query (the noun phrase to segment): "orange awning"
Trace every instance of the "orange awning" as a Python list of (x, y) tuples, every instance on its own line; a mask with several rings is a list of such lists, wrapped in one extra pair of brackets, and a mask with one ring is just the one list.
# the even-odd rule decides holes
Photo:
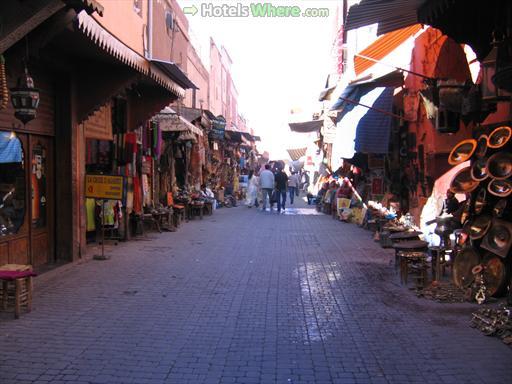
[[(359, 55), (369, 57), (375, 60), (381, 60), (401, 45), (409, 38), (421, 30), (422, 26), (419, 24), (415, 24), (415, 25), (384, 34), (370, 45), (359, 53)], [(355, 72), (357, 76), (375, 64), (375, 62), (358, 56), (355, 56), (354, 60)]]

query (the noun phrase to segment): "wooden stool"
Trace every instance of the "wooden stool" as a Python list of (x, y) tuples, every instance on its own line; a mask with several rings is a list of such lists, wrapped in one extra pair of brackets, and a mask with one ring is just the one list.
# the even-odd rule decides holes
[(412, 240), (408, 241), (405, 241), (393, 244), (393, 248), (395, 249), (395, 267), (399, 267), (399, 257), (398, 253), (401, 251), (412, 252), (420, 252), (427, 251), (428, 247), (428, 242), (420, 240)]
[(446, 253), (447, 249), (443, 247), (434, 246), (429, 248), (430, 253), (431, 257), (432, 273), (432, 279), (439, 281), (445, 273), (446, 261)]
[(32, 300), (33, 284), (32, 277), (37, 275), (31, 270), (31, 266), (23, 265), (17, 265), (9, 264), (0, 267), (0, 279), (2, 282), (1, 297), (2, 309), (4, 310), (8, 309), (9, 301), (13, 302), (15, 318), (19, 319), (22, 307), (25, 307), (27, 312), (31, 312)]
[(210, 216), (213, 215), (213, 202), (209, 201), (205, 201), (207, 202), (204, 202), (204, 206), (203, 210), (206, 214)]
[(400, 276), (401, 284), (407, 284), (409, 270), (416, 272), (417, 286), (425, 287), (424, 286), (426, 282), (427, 275), (426, 252), (408, 251), (399, 251), (398, 254), (400, 261)]
[(202, 203), (191, 203), (189, 206), (190, 212), (190, 216), (192, 220), (197, 214), (199, 216), (202, 221), (203, 217), (203, 213), (204, 203), (200, 202)]

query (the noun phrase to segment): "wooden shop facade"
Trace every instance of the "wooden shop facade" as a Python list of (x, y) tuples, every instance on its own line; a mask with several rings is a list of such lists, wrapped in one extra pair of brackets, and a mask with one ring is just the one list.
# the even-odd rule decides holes
[(146, 183), (148, 194), (154, 186), (149, 176), (153, 171), (154, 161), (159, 150), (158, 130), (150, 121), (151, 117), (184, 94), (189, 85), (175, 67), (171, 72), (164, 62), (157, 65), (130, 47), (102, 26), (97, 20), (104, 8), (94, 0), (44, 0), (40, 1), (11, 1), (0, 4), (2, 27), (0, 35), (0, 51), (4, 76), (0, 78), (0, 264), (32, 264), (37, 268), (52, 263), (68, 262), (84, 257), (88, 224), (85, 184), (86, 173), (92, 173), (124, 176), (125, 190), (122, 202), (124, 212), (143, 202), (142, 182)]

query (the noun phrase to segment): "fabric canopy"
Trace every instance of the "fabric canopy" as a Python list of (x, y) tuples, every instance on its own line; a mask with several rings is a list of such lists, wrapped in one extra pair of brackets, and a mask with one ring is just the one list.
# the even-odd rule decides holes
[(291, 160), (296, 161), (300, 159), (302, 157), (306, 155), (307, 148), (305, 146), (304, 148), (292, 149), (287, 149), (287, 151), (291, 159)]
[[(402, 86), (404, 82), (402, 71), (396, 70), (381, 77), (373, 79), (367, 79), (363, 81), (353, 82), (344, 89), (336, 102), (331, 106), (331, 111), (341, 111), (338, 115), (337, 121), (339, 121), (356, 106), (362, 96), (366, 94), (371, 90), (377, 87), (390, 87), (394, 88)], [(347, 99), (356, 102), (356, 103), (347, 101)]]
[(416, 24), (409, 27), (400, 29), (392, 32), (386, 33), (360, 52), (354, 57), (354, 69), (357, 76), (373, 66), (375, 62), (381, 60), (395, 50), (422, 29), (421, 24)]
[[(390, 116), (362, 106), (363, 105), (355, 105), (337, 122), (337, 128), (338, 132), (336, 140), (333, 144), (333, 160), (335, 164), (340, 158), (349, 159), (353, 157), (356, 152), (373, 153), (388, 153), (389, 137), (392, 121)], [(391, 112), (392, 106), (394, 87), (379, 87), (371, 90), (357, 91), (361, 93), (359, 100), (361, 103), (383, 111), (387, 111)]]
[(347, 17), (346, 29), (349, 30), (373, 24), (378, 23), (378, 35), (382, 34), (413, 25), (418, 23), (418, 9), (428, 0), (363, 0), (358, 4), (350, 7)]
[(199, 136), (203, 136), (202, 130), (189, 122), (181, 116), (177, 115), (175, 111), (169, 107), (166, 107), (163, 111), (155, 116), (154, 120), (159, 123), (159, 126), (162, 131), (173, 132), (189, 131)]
[(317, 132), (320, 130), (323, 124), (323, 120), (313, 120), (311, 121), (304, 122), (298, 123), (289, 123), (289, 128), (290, 126), (291, 131), (296, 132), (302, 133)]
[[(392, 121), (392, 117), (371, 109), (366, 109), (366, 113), (358, 122), (355, 141), (355, 148), (356, 152), (366, 153), (383, 154), (388, 153), (390, 132)], [(392, 112), (394, 88), (384, 88), (374, 102), (372, 106), (380, 110)], [(360, 105), (355, 108), (364, 108)]]

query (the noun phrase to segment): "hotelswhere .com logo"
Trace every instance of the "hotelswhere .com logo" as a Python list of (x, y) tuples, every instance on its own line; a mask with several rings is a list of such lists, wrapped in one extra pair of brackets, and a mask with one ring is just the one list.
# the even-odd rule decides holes
[(271, 3), (259, 3), (241, 4), (243, 3), (231, 4), (208, 3), (204, 2), (197, 6), (195, 5), (183, 7), (183, 13), (194, 16), (197, 15), (207, 18), (216, 17), (258, 17), (262, 18), (291, 17), (295, 18), (302, 17), (329, 17), (329, 8), (303, 8), (297, 5), (275, 5)]

